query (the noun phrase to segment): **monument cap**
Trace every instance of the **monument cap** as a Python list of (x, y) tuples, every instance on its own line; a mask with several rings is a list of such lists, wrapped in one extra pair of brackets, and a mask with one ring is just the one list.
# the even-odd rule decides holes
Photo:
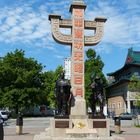
[(51, 18), (60, 19), (61, 19), (61, 16), (56, 14), (50, 14), (48, 19), (51, 20)]
[(97, 17), (96, 16), (95, 21), (106, 22), (107, 19), (103, 17)]
[(86, 5), (85, 5), (83, 0), (73, 0), (73, 2), (70, 7), (70, 10), (68, 11), (72, 12), (72, 8), (81, 8), (79, 9), (83, 8), (81, 9), (86, 9)]
[(73, 0), (73, 3), (84, 3), (84, 1), (82, 0)]

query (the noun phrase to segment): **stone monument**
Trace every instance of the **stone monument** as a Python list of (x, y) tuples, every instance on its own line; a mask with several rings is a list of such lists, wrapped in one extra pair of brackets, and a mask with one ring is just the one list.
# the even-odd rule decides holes
[[(60, 15), (54, 15), (56, 14), (49, 15), (49, 20), (51, 21), (52, 35), (55, 40), (59, 43), (72, 46), (71, 47), (71, 91), (74, 97), (72, 102), (70, 114), (69, 118), (65, 119), (61, 118), (62, 119), (52, 118), (50, 121), (50, 127), (46, 129), (46, 131), (41, 133), (40, 135), (36, 135), (33, 140), (89, 140), (87, 139), (94, 140), (98, 140), (96, 139), (105, 140), (112, 140), (116, 139), (114, 137), (110, 137), (110, 131), (109, 120), (105, 119), (89, 119), (87, 114), (84, 88), (84, 46), (90, 46), (95, 45), (99, 43), (103, 36), (103, 30), (105, 21), (106, 23), (106, 18), (103, 18), (99, 17), (94, 19), (96, 20), (92, 21), (84, 20), (84, 12), (86, 8), (86, 6), (83, 1), (84, 0), (73, 0), (73, 2), (70, 7), (70, 11), (72, 14), (72, 19), (62, 19)], [(60, 28), (69, 28), (71, 29), (71, 33), (70, 35), (66, 35), (60, 32)], [(91, 36), (86, 36), (84, 35), (84, 31), (86, 29), (93, 30), (96, 32)]]
[[(86, 115), (86, 107), (84, 95), (84, 46), (88, 46), (95, 45), (100, 42), (100, 41), (103, 36), (103, 27), (106, 20), (105, 18), (96, 18), (95, 21), (84, 21), (84, 13), (86, 6), (82, 0), (74, 0), (70, 8), (70, 12), (72, 13), (72, 19), (61, 19), (61, 15), (49, 15), (49, 20), (51, 21), (53, 38), (59, 43), (69, 45), (71, 46), (72, 53), (71, 62), (71, 66), (72, 70), (71, 79), (72, 91), (73, 95), (75, 98), (75, 104), (71, 109), (71, 115), (76, 117), (78, 115)], [(66, 35), (62, 34), (59, 30), (61, 28), (71, 28), (72, 32), (72, 34), (70, 35)], [(84, 30), (87, 29), (95, 30), (95, 35), (91, 36), (84, 36)]]

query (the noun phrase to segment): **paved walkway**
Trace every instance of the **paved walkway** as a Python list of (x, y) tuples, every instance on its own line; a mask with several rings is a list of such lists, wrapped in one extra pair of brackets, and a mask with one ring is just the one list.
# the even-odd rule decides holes
[[(15, 123), (16, 121), (11, 119), (5, 127), (4, 125), (4, 140), (33, 140), (34, 135), (41, 133), (39, 132), (44, 132), (46, 127), (50, 126), (49, 125), (49, 118), (31, 118), (27, 119), (24, 119), (24, 121), (23, 134), (21, 135), (16, 135), (16, 130)], [(114, 129), (113, 125), (111, 125), (111, 134), (114, 135), (125, 138), (125, 140), (140, 140), (140, 128), (132, 127), (131, 123), (130, 121), (130, 125), (129, 122), (125, 122), (126, 124), (124, 125), (122, 121), (123, 127), (121, 129), (122, 133), (117, 135), (114, 133)], [(111, 123), (113, 124), (115, 122)], [(129, 126), (127, 125), (129, 124)]]
[[(4, 140), (33, 140), (34, 135), (44, 131), (46, 129), (42, 128), (24, 128), (23, 130), (23, 134), (21, 135), (16, 135), (15, 130), (16, 129), (10, 128), (5, 128), (5, 135)], [(117, 135), (118, 136), (121, 137), (125, 138), (125, 140), (140, 140), (140, 128), (137, 128), (131, 127), (129, 128), (124, 128), (120, 129), (122, 130), (122, 133)], [(116, 135), (114, 132), (113, 128), (111, 129), (112, 135)]]
[(111, 129), (112, 135), (115, 135), (125, 138), (125, 140), (140, 140), (140, 128), (132, 127), (123, 127), (125, 128), (121, 128), (121, 134), (115, 134), (114, 132), (114, 128)]
[(16, 133), (16, 129), (12, 128), (5, 128), (4, 131), (4, 140), (33, 140), (34, 135), (39, 134), (41, 132), (45, 131), (45, 129), (43, 128), (23, 128), (23, 134), (21, 135), (17, 135)]

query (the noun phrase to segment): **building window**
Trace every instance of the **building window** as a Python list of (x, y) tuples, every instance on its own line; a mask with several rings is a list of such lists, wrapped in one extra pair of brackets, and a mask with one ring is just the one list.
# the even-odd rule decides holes
[(122, 108), (122, 106), (121, 102), (118, 102), (118, 109)]
[(115, 109), (115, 103), (112, 104), (112, 109)]
[(108, 107), (109, 111), (111, 107), (110, 106), (109, 104)]

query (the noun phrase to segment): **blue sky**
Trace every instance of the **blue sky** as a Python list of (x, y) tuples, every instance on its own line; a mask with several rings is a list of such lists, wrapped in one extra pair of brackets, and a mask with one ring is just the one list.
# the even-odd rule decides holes
[[(60, 14), (64, 18), (71, 18), (71, 14), (69, 12), (69, 8), (72, 0), (0, 0), (0, 57), (4, 56), (7, 52), (16, 50), (16, 48), (25, 50), (26, 56), (35, 58), (39, 62), (46, 66), (44, 70), (53, 70), (59, 65), (63, 65), (63, 59), (70, 56), (70, 46), (61, 45), (56, 43), (53, 39), (51, 35), (51, 28), (50, 23), (48, 20), (48, 15), (53, 13)], [(90, 20), (94, 20), (95, 17), (103, 16), (108, 19), (105, 25), (105, 31), (104, 36), (101, 42), (96, 46), (90, 47), (90, 48), (94, 48), (101, 57), (105, 65), (103, 71), (106, 74), (115, 71), (123, 66), (127, 55), (128, 48), (133, 47), (133, 50), (140, 51), (140, 0), (86, 0), (84, 1), (87, 6), (85, 13), (85, 19)], [(89, 47), (85, 47), (85, 51), (86, 51)], [(67, 30), (62, 32), (68, 32)]]

